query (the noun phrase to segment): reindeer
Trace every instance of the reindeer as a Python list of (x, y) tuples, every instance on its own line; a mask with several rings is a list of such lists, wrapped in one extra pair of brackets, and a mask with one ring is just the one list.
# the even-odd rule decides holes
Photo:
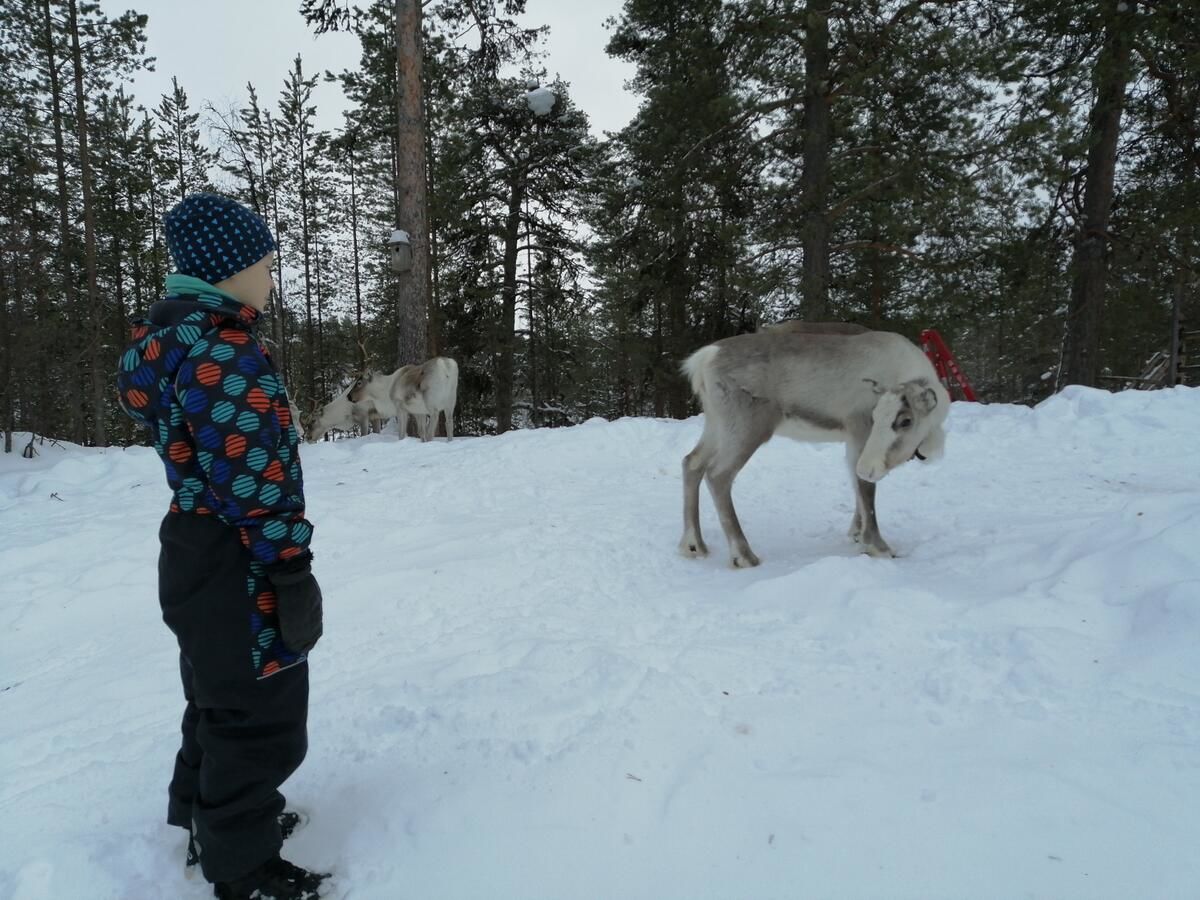
[(407, 436), (407, 422), (409, 414), (416, 416), (418, 434), (422, 442), (429, 442), (435, 434), (439, 413), (445, 412), (447, 439), (453, 440), (458, 378), (458, 367), (453, 359), (446, 357), (435, 357), (418, 366), (404, 366), (390, 374), (368, 373), (346, 395), (354, 403), (370, 402), (384, 418), (393, 416), (397, 417), (400, 440)]
[(332, 400), (325, 404), (318, 412), (315, 406), (309, 415), (305, 417), (306, 426), (304, 430), (306, 438), (309, 442), (317, 441), (332, 429), (348, 430), (353, 425), (357, 425), (364, 435), (369, 431), (377, 433), (381, 428), (382, 421), (378, 412), (370, 401), (364, 402), (354, 402), (348, 396), (359, 383), (355, 381)]
[(781, 323), (790, 326), (730, 338), (699, 348), (682, 366), (705, 412), (704, 430), (698, 444), (683, 460), (684, 531), (679, 547), (685, 557), (707, 556), (699, 521), (699, 483), (704, 477), (717, 509), (735, 567), (751, 567), (760, 564), (742, 530), (732, 502), (731, 489), (735, 477), (758, 448), (776, 434), (805, 442), (844, 442), (857, 504), (849, 534), (869, 555), (883, 558), (895, 555), (879, 533), (875, 508), (875, 485), (891, 470), (914, 457), (924, 460), (940, 457), (944, 443), (943, 423), (949, 410), (949, 397), (925, 354), (903, 336), (834, 323)]

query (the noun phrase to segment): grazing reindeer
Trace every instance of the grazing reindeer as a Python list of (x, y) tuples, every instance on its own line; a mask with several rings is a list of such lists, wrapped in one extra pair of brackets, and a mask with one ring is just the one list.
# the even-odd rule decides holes
[(943, 426), (950, 400), (926, 355), (901, 335), (844, 326), (815, 330), (809, 325), (740, 335), (700, 348), (682, 364), (705, 413), (704, 431), (697, 446), (683, 461), (684, 531), (679, 550), (687, 557), (708, 555), (699, 524), (699, 483), (705, 477), (737, 568), (759, 564), (742, 530), (730, 497), (734, 478), (758, 448), (776, 433), (806, 442), (845, 442), (857, 504), (849, 535), (874, 557), (895, 555), (879, 533), (875, 510), (875, 486), (890, 470), (914, 457), (924, 460), (940, 456), (944, 442)]
[(418, 434), (422, 442), (429, 442), (435, 434), (439, 413), (445, 412), (447, 438), (452, 441), (454, 432), (454, 412), (457, 397), (458, 369), (456, 362), (449, 357), (435, 357), (418, 366), (404, 366), (390, 374), (370, 374), (359, 381), (347, 395), (351, 402), (371, 402), (384, 418), (393, 416), (397, 417), (400, 440), (407, 435), (408, 415), (416, 416)]
[(314, 401), (311, 411), (305, 420), (305, 434), (308, 441), (317, 441), (331, 429), (349, 430), (352, 424), (357, 426), (360, 434), (379, 433), (382, 429), (383, 420), (372, 402), (354, 402), (348, 396), (363, 378), (368, 354), (364, 344), (360, 339), (356, 343), (360, 351), (360, 364), (355, 373), (354, 381), (340, 394), (322, 407), (319, 414)]
[(319, 413), (314, 410), (305, 429), (306, 439), (310, 442), (318, 441), (331, 429), (349, 430), (352, 425), (357, 425), (362, 433), (379, 432), (381, 425), (381, 419), (373, 404), (369, 402), (353, 402), (348, 396), (357, 384), (356, 382), (321, 408)]

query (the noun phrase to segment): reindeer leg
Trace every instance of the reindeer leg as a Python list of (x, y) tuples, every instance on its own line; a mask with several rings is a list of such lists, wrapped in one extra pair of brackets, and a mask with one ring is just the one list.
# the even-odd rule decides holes
[(854, 543), (860, 543), (862, 539), (863, 525), (863, 504), (862, 495), (858, 485), (859, 480), (855, 470), (858, 457), (861, 452), (861, 447), (852, 442), (848, 442), (846, 446), (847, 454), (846, 458), (849, 470), (851, 485), (855, 499), (855, 511), (852, 522), (847, 534)]
[(406, 438), (408, 426), (408, 413), (403, 407), (397, 406), (398, 439), (402, 440)]
[(717, 510), (721, 524), (729, 544), (732, 565), (737, 568), (747, 568), (759, 565), (760, 561), (751, 549), (742, 529), (732, 502), (731, 490), (734, 479), (758, 448), (769, 439), (773, 430), (771, 426), (755, 427), (753, 421), (744, 421), (742, 429), (734, 429), (737, 449), (728, 457), (722, 449), (710, 463), (705, 474), (705, 479)]
[(759, 565), (760, 561), (750, 548), (741, 526), (732, 502), (731, 491), (733, 481), (740, 467), (714, 472), (711, 468), (705, 477), (730, 548), (731, 564), (736, 568), (747, 568)]
[(861, 529), (859, 540), (865, 552), (874, 557), (890, 558), (896, 555), (880, 534), (877, 523), (875, 505), (876, 484), (856, 478), (856, 491), (860, 513), (855, 516), (861, 519)]
[(680, 552), (686, 557), (692, 558), (708, 556), (709, 551), (702, 538), (699, 516), (699, 487), (712, 456), (703, 436), (692, 452), (687, 455), (682, 462), (684, 506), (683, 510), (684, 530), (679, 546)]
[(447, 440), (452, 441), (454, 437), (454, 411), (452, 407), (445, 410), (445, 419)]

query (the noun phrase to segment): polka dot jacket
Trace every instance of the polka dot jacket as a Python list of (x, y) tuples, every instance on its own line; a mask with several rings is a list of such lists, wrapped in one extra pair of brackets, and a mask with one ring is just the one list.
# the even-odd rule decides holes
[(171, 511), (216, 516), (236, 529), (255, 562), (265, 567), (307, 554), (313, 528), (306, 519), (298, 434), (292, 419), (286, 389), (255, 329), (260, 313), (198, 279), (172, 274), (167, 280), (168, 298), (152, 305), (148, 318), (133, 322), (133, 340), (119, 362), (118, 393), (124, 411), (148, 429), (174, 493)]

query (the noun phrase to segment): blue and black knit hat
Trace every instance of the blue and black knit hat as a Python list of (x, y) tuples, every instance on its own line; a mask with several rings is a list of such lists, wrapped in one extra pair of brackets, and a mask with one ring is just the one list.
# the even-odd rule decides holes
[(234, 200), (216, 194), (198, 193), (188, 196), (164, 215), (165, 240), (177, 272), (215, 284), (251, 266), (276, 249), (276, 243), (267, 225), (259, 215)]

